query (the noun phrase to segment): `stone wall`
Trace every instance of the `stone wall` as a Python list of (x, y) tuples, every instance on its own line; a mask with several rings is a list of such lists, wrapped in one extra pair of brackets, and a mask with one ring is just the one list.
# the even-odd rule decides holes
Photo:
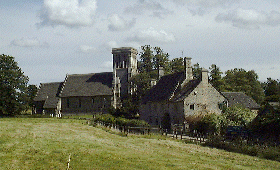
[(221, 112), (220, 107), (219, 109), (219, 104), (224, 103), (222, 102), (226, 100), (211, 84), (202, 82), (185, 98), (184, 103), (184, 112), (186, 119), (190, 119), (207, 114), (212, 113), (220, 114)]
[(146, 104), (142, 104), (139, 109), (140, 113), (140, 119), (144, 120), (150, 124), (151, 125), (163, 126), (162, 125), (163, 121), (168, 117), (165, 116), (169, 116), (170, 122), (170, 124), (182, 124), (184, 121), (184, 115), (183, 110), (184, 112), (183, 106), (183, 102), (179, 102), (173, 103), (166, 101), (163, 101), (159, 102), (150, 102)]
[(107, 111), (107, 109), (111, 104), (111, 97), (113, 96), (96, 96), (92, 97), (66, 97), (61, 99), (61, 106), (62, 106), (61, 110), (62, 114), (69, 114), (88, 113), (93, 113), (98, 112)]

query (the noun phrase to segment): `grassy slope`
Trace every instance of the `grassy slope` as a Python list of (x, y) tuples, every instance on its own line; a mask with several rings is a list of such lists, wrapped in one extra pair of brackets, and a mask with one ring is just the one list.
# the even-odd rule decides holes
[(71, 169), (280, 169), (280, 163), (240, 154), (227, 152), (222, 150), (208, 148), (192, 144), (186, 144), (167, 139), (152, 139), (135, 136), (126, 137), (107, 132), (100, 128), (96, 128), (82, 124), (86, 121), (58, 119), (53, 118), (49, 119), (4, 118), (0, 120), (0, 169), (66, 169), (69, 156), (71, 153), (71, 160), (70, 165)]

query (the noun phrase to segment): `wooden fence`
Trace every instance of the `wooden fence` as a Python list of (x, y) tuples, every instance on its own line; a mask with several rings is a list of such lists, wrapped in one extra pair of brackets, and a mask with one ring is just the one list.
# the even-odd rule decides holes
[[(175, 139), (179, 139), (191, 142), (197, 142), (202, 143), (206, 141), (206, 137), (208, 136), (202, 134), (196, 133), (187, 133), (183, 128), (178, 126), (173, 128), (170, 132), (166, 129), (161, 128), (157, 126), (152, 126), (148, 127), (142, 126), (135, 127), (137, 126), (123, 126), (101, 122), (91, 122), (95, 125), (104, 126), (108, 128), (122, 132), (126, 134), (138, 134), (142, 135), (149, 134), (158, 134), (170, 137)], [(90, 124), (90, 121), (87, 122)]]

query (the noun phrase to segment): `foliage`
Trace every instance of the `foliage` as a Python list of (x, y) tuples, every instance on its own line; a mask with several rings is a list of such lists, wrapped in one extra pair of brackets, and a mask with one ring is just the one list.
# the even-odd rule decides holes
[(119, 117), (117, 118), (112, 115), (108, 114), (104, 114), (100, 115), (95, 115), (94, 119), (92, 120), (95, 122), (99, 122), (97, 121), (105, 123), (107, 125), (111, 124), (111, 125), (115, 124), (113, 125), (126, 126), (136, 126), (134, 127), (143, 126), (147, 126), (148, 128), (149, 124), (142, 120), (132, 119), (128, 119), (121, 117)]
[(181, 58), (175, 58), (170, 61), (170, 64), (172, 73), (175, 73), (184, 71), (184, 59), (180, 57)]
[(1, 56), (0, 54), (0, 83), (1, 81), (0, 88), (0, 115), (6, 114), (13, 115), (18, 114), (28, 108), (28, 100), (27, 89), (28, 77), (24, 76), (23, 72), (22, 71), (18, 66), (17, 62), (14, 61), (14, 57), (2, 54)]
[(218, 65), (212, 64), (210, 68), (209, 67), (210, 71), (209, 82), (219, 91), (221, 91), (221, 88), (224, 84), (224, 79), (223, 81), (222, 76), (223, 72), (221, 72), (219, 67), (216, 66)]
[(264, 98), (264, 94), (261, 84), (258, 80), (258, 75), (253, 70), (249, 71), (247, 71), (243, 69), (239, 69), (235, 68), (236, 69), (229, 70), (224, 73), (227, 74), (223, 77), (224, 83), (220, 88), (222, 91), (239, 92), (243, 92), (247, 95), (252, 97), (257, 103), (261, 103), (262, 102)]
[(112, 115), (116, 117), (123, 117), (129, 119), (134, 119), (138, 118), (138, 103), (132, 96), (128, 96), (124, 98), (122, 103), (122, 107), (116, 109), (112, 107), (110, 107), (108, 112)]
[(280, 107), (274, 107), (268, 104), (265, 105), (264, 108), (260, 113), (252, 122), (250, 125), (250, 129), (255, 133), (260, 135), (264, 138), (270, 139), (279, 142), (280, 132)]
[(29, 100), (29, 106), (32, 107), (33, 107), (34, 101), (33, 99), (35, 98), (38, 91), (38, 87), (35, 85), (28, 85), (27, 89), (27, 93)]
[(222, 126), (226, 127), (229, 126), (240, 126), (247, 127), (252, 120), (256, 117), (256, 114), (251, 111), (251, 110), (240, 105), (236, 105), (231, 107), (226, 108), (224, 112), (223, 112), (221, 116), (223, 117), (223, 122)]
[(214, 113), (205, 115), (197, 121), (193, 123), (192, 131), (193, 130), (197, 130), (197, 132), (207, 134), (205, 133), (216, 134), (225, 134), (228, 126), (241, 126), (247, 128), (252, 120), (256, 117), (255, 113), (251, 112), (249, 109), (245, 108), (242, 106), (237, 105), (225, 109), (220, 115)]
[(200, 63), (197, 63), (193, 65), (193, 77), (199, 79), (201, 78), (202, 69), (199, 64)]
[(151, 81), (150, 83), (151, 77), (151, 75), (149, 73), (145, 72), (144, 73), (140, 73), (134, 76), (130, 79), (130, 81), (132, 84), (135, 89), (136, 87), (136, 90), (133, 97), (135, 97), (136, 101), (137, 102), (141, 100), (141, 99), (151, 87)]
[(236, 139), (235, 141), (231, 142), (224, 141), (223, 138), (219, 135), (211, 135), (213, 136), (209, 136), (208, 140), (206, 141), (204, 145), (217, 148), (219, 149), (223, 149), (227, 151), (241, 153), (262, 158), (278, 161), (280, 161), (280, 147), (268, 146), (253, 145), (245, 143), (244, 142), (244, 141), (240, 139)]
[(265, 101), (268, 102), (280, 102), (280, 84), (279, 80), (275, 80), (270, 78), (267, 78), (267, 82), (263, 83), (263, 85), (265, 96)]
[(206, 115), (203, 117), (198, 121), (194, 123), (194, 127), (192, 127), (200, 133), (207, 134), (205, 133), (211, 134), (218, 133), (220, 132), (221, 124), (221, 116), (217, 114), (214, 113)]
[(141, 47), (142, 51), (140, 53), (140, 59), (138, 62), (138, 66), (139, 74), (135, 75), (129, 80), (136, 90), (136, 91), (133, 97), (132, 95), (133, 102), (134, 102), (138, 103), (141, 99), (151, 87), (151, 79), (158, 80), (158, 71), (159, 67), (163, 67), (165, 74), (171, 73), (170, 72), (170, 64), (169, 57), (168, 53), (166, 53), (159, 47), (151, 47), (150, 45), (146, 45)]
[[(140, 60), (138, 63), (138, 69), (140, 73), (150, 73), (156, 70), (160, 67), (163, 67), (165, 72), (167, 72), (170, 70), (169, 67), (169, 54), (164, 52), (160, 47), (152, 47), (149, 45), (144, 45), (146, 46), (141, 46), (142, 52), (140, 52)], [(153, 78), (155, 78), (154, 76)]]

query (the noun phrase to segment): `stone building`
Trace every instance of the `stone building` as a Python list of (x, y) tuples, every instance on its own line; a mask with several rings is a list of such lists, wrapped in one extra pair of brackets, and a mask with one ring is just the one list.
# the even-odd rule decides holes
[(61, 107), (61, 100), (59, 96), (61, 90), (63, 85), (63, 82), (56, 82), (52, 83), (41, 83), (39, 89), (40, 89), (34, 99), (35, 108), (34, 109), (35, 114), (45, 114), (60, 115)]
[[(79, 74), (67, 75), (63, 83), (49, 83), (41, 84), (35, 100), (36, 113), (61, 114), (93, 114), (106, 111), (108, 107), (112, 106), (116, 108), (121, 106), (121, 102), (123, 98), (134, 91), (129, 83), (129, 79), (134, 75), (137, 74), (137, 50), (131, 47), (112, 48), (113, 62), (113, 72), (94, 73), (86, 74)], [(58, 101), (55, 104), (54, 100)]]
[[(36, 113), (54, 114), (58, 116), (62, 114), (93, 114), (106, 111), (112, 105), (114, 108), (121, 107), (122, 101), (126, 96), (131, 94), (135, 91), (129, 81), (131, 77), (137, 74), (137, 50), (130, 47), (112, 48), (113, 66), (113, 72), (94, 73), (86, 74), (78, 74), (66, 75), (64, 82), (52, 83), (42, 83), (35, 99), (35, 108)], [(181, 124), (208, 113), (221, 113), (221, 107), (225, 105), (229, 106), (240, 103), (244, 104), (244, 106), (254, 110), (259, 107), (254, 101), (243, 93), (219, 93), (208, 81), (208, 71), (205, 69), (202, 70), (202, 74), (200, 79), (193, 78), (191, 62), (191, 58), (184, 58), (185, 71), (181, 72), (163, 76), (165, 75), (162, 67), (158, 68), (159, 82), (155, 80), (151, 82), (153, 86), (144, 97), (139, 108), (140, 118), (153, 125), (161, 125), (168, 120), (169, 124)]]
[(156, 85), (152, 87), (150, 91), (145, 95), (139, 109), (140, 114), (140, 118), (148, 122), (149, 124), (154, 125), (169, 126), (165, 124), (167, 121), (169, 125), (174, 124), (183, 124), (196, 118), (206, 114), (213, 113), (221, 114), (221, 110), (220, 106), (224, 104), (227, 99), (211, 85), (208, 81), (208, 72), (206, 69), (202, 69), (202, 74), (200, 79), (194, 79), (192, 73), (191, 58), (185, 58), (185, 71), (168, 75), (163, 76)]
[(113, 94), (112, 90), (113, 76), (113, 72), (106, 72), (104, 73), (78, 74), (68, 75), (66, 76), (60, 96), (61, 100), (61, 112), (64, 114), (77, 114), (81, 113), (86, 114), (90, 113), (94, 114), (95, 113), (102, 112), (111, 105), (112, 101)]

